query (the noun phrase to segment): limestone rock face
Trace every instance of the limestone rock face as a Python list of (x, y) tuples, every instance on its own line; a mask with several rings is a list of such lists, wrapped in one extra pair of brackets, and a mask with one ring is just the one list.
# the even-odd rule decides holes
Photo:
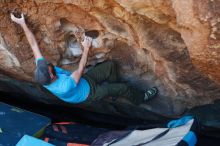
[(3, 0), (0, 4), (0, 72), (20, 80), (33, 81), (33, 74), (35, 67), (33, 54), (21, 28), (10, 20), (9, 13), (12, 12), (17, 13), (24, 12), (28, 25), (34, 33), (37, 39), (42, 52), (46, 59), (56, 65), (72, 71), (77, 68), (78, 63), (83, 50), (80, 43), (84, 35), (88, 35), (93, 37), (92, 48), (89, 55), (88, 66), (92, 66), (100, 62), (110, 59), (116, 60), (120, 66), (121, 78), (142, 89), (147, 89), (148, 87), (157, 86), (160, 92), (158, 97), (146, 104), (141, 105), (141, 107), (158, 113), (167, 115), (180, 114), (188, 108), (198, 105), (209, 103), (220, 97), (220, 1), (216, 0), (111, 0), (43, 0), (25, 1)]

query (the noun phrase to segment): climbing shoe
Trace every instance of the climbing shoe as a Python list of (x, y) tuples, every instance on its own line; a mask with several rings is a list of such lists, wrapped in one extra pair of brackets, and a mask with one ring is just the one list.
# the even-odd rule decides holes
[(152, 87), (152, 88), (146, 91), (145, 94), (144, 101), (147, 101), (151, 99), (157, 95), (158, 91), (159, 90), (155, 87)]

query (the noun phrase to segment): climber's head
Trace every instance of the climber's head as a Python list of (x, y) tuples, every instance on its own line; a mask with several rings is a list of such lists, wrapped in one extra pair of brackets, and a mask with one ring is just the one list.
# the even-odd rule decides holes
[(55, 70), (53, 64), (49, 63), (48, 63), (43, 59), (37, 61), (37, 66), (35, 72), (35, 81), (42, 85), (47, 85), (54, 81), (55, 78), (56, 80), (56, 75)]

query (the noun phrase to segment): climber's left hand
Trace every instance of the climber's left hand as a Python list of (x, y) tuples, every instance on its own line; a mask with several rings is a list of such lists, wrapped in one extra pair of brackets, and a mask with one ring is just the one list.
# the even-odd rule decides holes
[(15, 17), (13, 13), (11, 13), (11, 20), (18, 24), (22, 26), (26, 24), (25, 21), (24, 15), (22, 12), (21, 17), (22, 18), (19, 18)]

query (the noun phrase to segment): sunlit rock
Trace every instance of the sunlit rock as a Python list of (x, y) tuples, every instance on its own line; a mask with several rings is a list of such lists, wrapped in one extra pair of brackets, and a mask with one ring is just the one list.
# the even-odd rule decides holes
[[(83, 49), (80, 43), (86, 35), (93, 37), (92, 47), (90, 51), (87, 66), (92, 66), (103, 61), (111, 59), (115, 60), (119, 64), (121, 79), (144, 90), (155, 85), (159, 88), (159, 93), (158, 97), (146, 104), (141, 105), (141, 107), (161, 114), (168, 115), (179, 114), (191, 107), (198, 105), (209, 103), (220, 97), (220, 27), (220, 2), (216, 0), (134, 0), (61, 0), (36, 0), (33, 2), (14, 2), (5, 1), (0, 4), (0, 32), (8, 49), (1, 49), (0, 69), (3, 74), (28, 81), (33, 81), (32, 77), (35, 67), (35, 62), (33, 54), (21, 28), (10, 20), (9, 13), (13, 11), (17, 13), (24, 12), (28, 25), (34, 33), (37, 39), (42, 52), (47, 60), (66, 69), (73, 71), (77, 68)], [(120, 99), (119, 102), (126, 103), (126, 101)]]

